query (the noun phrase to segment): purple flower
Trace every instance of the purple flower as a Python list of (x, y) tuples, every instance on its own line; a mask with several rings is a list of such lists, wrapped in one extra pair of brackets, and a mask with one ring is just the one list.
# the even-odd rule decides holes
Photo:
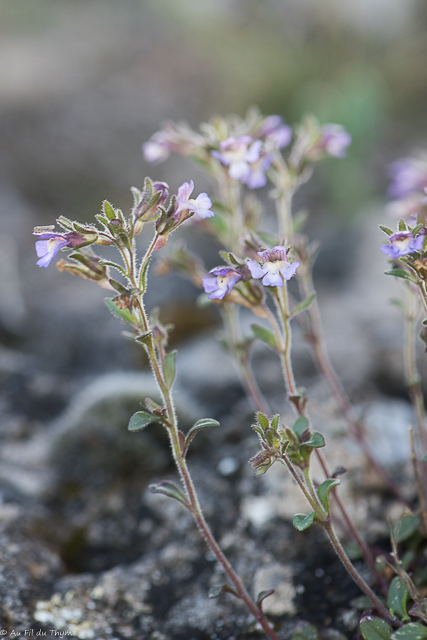
[(321, 130), (321, 138), (318, 144), (319, 151), (324, 151), (329, 155), (337, 158), (341, 158), (345, 157), (347, 148), (350, 144), (352, 139), (350, 134), (340, 125), (336, 124), (325, 124)]
[[(174, 216), (184, 211), (193, 212), (202, 218), (209, 218), (214, 216), (214, 212), (211, 210), (212, 202), (208, 195), (204, 193), (199, 194), (196, 199), (191, 199), (190, 196), (194, 189), (194, 183), (191, 179), (190, 182), (185, 182), (178, 188), (177, 195), (177, 207)], [(179, 221), (183, 221), (184, 218), (181, 216)]]
[(423, 251), (424, 236), (420, 235), (415, 238), (412, 231), (402, 231), (391, 235), (389, 239), (391, 244), (381, 246), (380, 248), (385, 254), (394, 259), (416, 252)]
[(168, 137), (164, 131), (157, 131), (147, 142), (143, 143), (142, 147), (144, 159), (148, 162), (154, 164), (158, 164), (165, 160), (169, 157), (171, 151)]
[[(47, 268), (60, 249), (67, 247), (76, 247), (83, 244), (87, 244), (88, 237), (90, 237), (77, 232), (68, 232), (64, 234), (50, 233), (32, 233), (39, 238), (35, 245), (37, 255), (40, 259), (36, 263), (39, 267), (43, 267)], [(96, 235), (92, 240), (88, 241), (91, 243), (96, 240)]]
[(267, 183), (267, 178), (265, 173), (268, 169), (274, 160), (274, 156), (270, 154), (268, 155), (262, 153), (259, 158), (256, 162), (250, 164), (250, 173), (247, 178), (245, 183), (249, 189), (254, 189), (259, 188), (265, 186)]
[(285, 147), (290, 143), (292, 136), (292, 129), (284, 123), (280, 115), (271, 115), (266, 117), (258, 133), (259, 137), (264, 138), (267, 144), (271, 143), (273, 147), (279, 149)]
[(416, 192), (422, 193), (427, 185), (427, 161), (420, 158), (404, 158), (391, 164), (389, 171), (392, 179), (389, 189), (390, 196), (397, 199), (403, 198)]
[(211, 155), (217, 159), (225, 165), (229, 167), (229, 174), (230, 178), (246, 183), (251, 174), (251, 170), (250, 163), (255, 163), (259, 158), (263, 141), (259, 140), (253, 141), (252, 137), (248, 135), (244, 135), (237, 138), (231, 137), (220, 143), (220, 151), (211, 151)]
[(244, 277), (232, 268), (226, 267), (219, 267), (213, 269), (208, 273), (215, 277), (208, 275), (202, 279), (204, 289), (206, 293), (209, 293), (209, 299), (218, 299), (222, 300), (227, 293), (230, 293), (236, 283)]
[(63, 235), (54, 233), (44, 233), (39, 235), (37, 234), (40, 239), (35, 243), (36, 252), (39, 259), (36, 264), (40, 267), (44, 267), (47, 268), (60, 249), (67, 246), (71, 246), (72, 240), (66, 237), (70, 234)]
[(296, 262), (290, 264), (287, 259), (287, 250), (285, 246), (276, 246), (271, 249), (259, 252), (258, 253), (262, 260), (262, 264), (252, 260), (248, 260), (247, 264), (253, 278), (258, 279), (262, 278), (262, 283), (266, 286), (276, 286), (283, 287), (284, 280), (288, 280), (293, 277), (300, 263)]

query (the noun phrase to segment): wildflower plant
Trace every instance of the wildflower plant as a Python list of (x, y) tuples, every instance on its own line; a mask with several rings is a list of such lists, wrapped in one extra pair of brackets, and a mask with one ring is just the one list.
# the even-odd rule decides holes
[[(242, 601), (271, 640), (279, 638), (263, 612), (263, 602), (272, 592), (262, 592), (253, 599), (219, 546), (206, 522), (185, 458), (195, 436), (203, 429), (219, 426), (214, 419), (202, 418), (185, 434), (179, 428), (173, 400), (173, 387), (177, 372), (177, 355), (168, 348), (168, 328), (146, 310), (144, 300), (149, 280), (149, 267), (155, 253), (160, 252), (157, 268), (160, 273), (176, 270), (192, 280), (221, 311), (226, 332), (226, 345), (238, 364), (242, 382), (256, 412), (252, 427), (259, 439), (259, 451), (249, 460), (257, 476), (267, 473), (276, 462), (285, 466), (300, 489), (309, 513), (296, 513), (292, 522), (299, 532), (316, 523), (322, 527), (346, 569), (370, 601), (373, 614), (362, 619), (361, 634), (368, 640), (379, 638), (427, 638), (427, 605), (397, 556), (397, 533), (393, 533), (394, 555), (387, 560), (397, 575), (390, 585), (366, 542), (357, 530), (339, 494), (340, 474), (346, 470), (331, 472), (324, 450), (326, 443), (323, 434), (312, 430), (308, 398), (295, 379), (292, 360), (292, 326), (295, 318), (303, 327), (319, 370), (324, 377), (348, 425), (348, 429), (391, 492), (404, 503), (408, 501), (379, 462), (367, 441), (363, 424), (357, 416), (333, 368), (326, 348), (311, 274), (319, 246), (301, 233), (305, 216), (293, 212), (293, 196), (310, 177), (317, 162), (344, 157), (352, 138), (339, 124), (321, 124), (311, 115), (292, 129), (278, 114), (264, 117), (254, 108), (244, 117), (215, 118), (195, 132), (185, 124), (169, 123), (142, 146), (145, 159), (155, 165), (173, 154), (191, 157), (214, 183), (213, 193), (192, 197), (195, 187), (192, 179), (181, 185), (172, 197), (166, 184), (146, 178), (142, 190), (132, 188), (134, 204), (128, 217), (105, 201), (101, 212), (95, 216), (98, 226), (78, 224), (62, 216), (57, 222), (61, 229), (58, 234), (51, 229), (35, 229), (38, 266), (47, 267), (59, 251), (72, 251), (58, 265), (60, 269), (92, 280), (115, 294), (105, 301), (111, 312), (130, 326), (129, 334), (147, 353), (162, 399), (160, 404), (146, 397), (143, 409), (130, 418), (129, 431), (141, 431), (151, 425), (162, 426), (167, 432), (181, 484), (165, 481), (150, 488), (178, 501), (191, 513), (204, 539), (224, 569), (228, 582), (210, 590), (213, 598), (226, 591)], [(411, 226), (402, 219), (396, 232), (384, 227), (390, 241), (381, 248), (393, 262), (392, 274), (405, 280), (412, 300), (409, 306), (401, 305), (407, 319), (406, 365), (408, 384), (418, 415), (417, 443), (427, 452), (427, 439), (421, 390), (416, 372), (413, 346), (418, 313), (414, 300), (418, 296), (427, 311), (427, 261), (424, 219)], [(251, 349), (257, 339), (267, 344), (277, 355), (283, 375), (284, 397), (293, 408), (294, 418), (286, 421), (271, 412), (251, 366)], [(200, 257), (189, 252), (181, 240), (164, 250), (170, 235), (191, 218), (221, 245), (221, 264), (207, 272)], [(359, 547), (372, 573), (374, 587), (370, 586), (351, 563), (333, 526), (337, 513)], [(268, 183), (276, 212), (277, 223), (275, 232), (265, 232), (261, 218), (262, 208), (254, 192)], [(426, 496), (423, 485), (424, 471), (414, 444), (412, 448), (425, 535), (427, 528)], [(245, 307), (264, 323), (253, 322), (250, 336), (244, 336), (240, 324), (240, 308)], [(136, 237), (145, 225), (153, 225), (153, 237), (141, 256), (137, 250)], [(95, 252), (100, 245), (115, 245), (121, 261), (105, 260)], [(316, 457), (325, 478), (316, 485), (312, 476), (312, 462)], [(297, 281), (299, 300), (290, 297), (288, 281)], [(409, 596), (415, 603), (408, 615), (403, 604)], [(401, 635), (414, 631), (422, 635)]]

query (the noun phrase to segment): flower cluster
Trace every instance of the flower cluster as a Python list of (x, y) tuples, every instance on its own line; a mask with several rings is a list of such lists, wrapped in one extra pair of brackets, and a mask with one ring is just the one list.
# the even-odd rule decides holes
[(204, 166), (216, 176), (218, 172), (218, 163), (226, 172), (229, 178), (245, 185), (250, 189), (256, 189), (267, 185), (267, 173), (270, 168), (275, 166), (279, 151), (291, 145), (292, 139), (295, 138), (294, 144), (289, 153), (289, 162), (294, 172), (306, 169), (307, 163), (312, 163), (327, 157), (343, 158), (352, 137), (338, 124), (327, 124), (322, 127), (314, 118), (306, 119), (301, 126), (297, 127), (295, 137), (290, 126), (285, 123), (280, 115), (272, 115), (264, 117), (255, 109), (251, 109), (244, 120), (233, 116), (221, 119), (215, 119), (202, 125), (200, 134), (184, 124), (175, 125), (169, 122), (164, 129), (155, 133), (143, 146), (143, 153), (146, 160), (155, 164), (164, 160), (172, 153), (183, 155), (191, 155), (203, 161)]
[(261, 278), (263, 286), (278, 287), (283, 287), (285, 280), (289, 280), (294, 276), (299, 265), (299, 262), (289, 263), (287, 256), (289, 249), (282, 245), (279, 245), (269, 249), (257, 252), (261, 259), (261, 263), (251, 259), (247, 259), (246, 263), (247, 267), (242, 266), (230, 267), (217, 267), (211, 270), (207, 276), (203, 278), (203, 287), (209, 298), (222, 300), (228, 294), (230, 294), (234, 286), (240, 281), (248, 281), (251, 277), (256, 280)]

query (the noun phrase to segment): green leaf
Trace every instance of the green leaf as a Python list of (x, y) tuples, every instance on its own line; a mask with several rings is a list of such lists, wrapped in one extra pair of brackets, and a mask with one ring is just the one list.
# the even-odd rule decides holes
[(376, 617), (371, 616), (367, 616), (361, 620), (360, 626), (360, 630), (364, 639), (365, 640), (390, 640), (391, 636), (392, 628), (388, 623), (381, 619)]
[(196, 422), (191, 428), (186, 435), (183, 450), (184, 457), (186, 453), (192, 440), (197, 434), (200, 431), (207, 428), (216, 427), (220, 425), (219, 421), (209, 418), (205, 418), (207, 419), (202, 419)]
[(256, 600), (256, 604), (259, 606), (266, 598), (275, 593), (275, 591), (274, 589), (270, 589), (268, 590), (264, 590), (258, 593)]
[(127, 278), (127, 275), (125, 270), (119, 265), (112, 261), (101, 259), (103, 260), (99, 260), (99, 264), (102, 265), (109, 266), (116, 269), (123, 275)]
[(292, 428), (295, 433), (299, 437), (308, 429), (309, 425), (307, 418), (304, 416), (300, 415), (294, 424)]
[(418, 528), (420, 523), (420, 519), (415, 515), (409, 515), (404, 517), (396, 523), (393, 527), (393, 533), (395, 537), (397, 542), (399, 543), (409, 538)]
[(408, 595), (408, 591), (405, 585), (399, 576), (395, 576), (392, 581), (389, 588), (387, 600), (387, 604), (392, 614), (396, 614), (403, 618), (407, 618), (407, 610), (406, 606)]
[(329, 494), (332, 488), (340, 484), (340, 480), (337, 478), (330, 478), (321, 483), (318, 489), (317, 493), (320, 501), (325, 510), (329, 513)]
[(177, 351), (175, 350), (167, 355), (164, 360), (164, 368), (165, 382), (169, 390), (172, 386), (176, 376), (176, 355)]
[(119, 282), (111, 278), (109, 280), (110, 285), (117, 291), (121, 294), (122, 293), (128, 293), (128, 291), (125, 286), (124, 286)]
[(133, 432), (142, 430), (151, 424), (160, 421), (161, 419), (160, 417), (156, 416), (151, 413), (143, 411), (137, 411), (131, 418), (128, 425), (128, 430)]
[(146, 332), (135, 337), (134, 340), (143, 344), (147, 344), (149, 343), (153, 332), (151, 330), (147, 332)]
[(108, 219), (111, 220), (115, 219), (117, 217), (114, 209), (110, 203), (106, 200), (103, 203), (103, 211)]
[(257, 338), (265, 343), (273, 349), (277, 350), (277, 345), (275, 337), (273, 333), (267, 329), (261, 326), (256, 324), (252, 324), (251, 327), (256, 338)]
[(180, 488), (174, 483), (170, 481), (163, 481), (163, 482), (156, 484), (149, 485), (149, 489), (152, 493), (161, 494), (174, 499), (180, 502), (187, 508), (189, 507), (187, 500), (184, 494)]
[(414, 281), (412, 277), (405, 271), (401, 269), (395, 269), (388, 271), (384, 272), (385, 275), (389, 275), (408, 280), (413, 281)]
[(299, 531), (303, 531), (309, 527), (310, 527), (313, 522), (315, 515), (315, 511), (312, 511), (309, 515), (301, 514), (295, 514), (293, 517), (293, 526)]
[(140, 275), (141, 291), (143, 293), (145, 292), (146, 288), (147, 280), (148, 268), (150, 263), (150, 259), (148, 259), (144, 264), (142, 267)]
[(379, 225), (379, 228), (388, 236), (389, 236), (393, 235), (394, 231), (389, 228), (385, 226), (381, 225)]
[(304, 621), (299, 621), (295, 626), (292, 632), (292, 640), (319, 640), (319, 634), (315, 626)]
[(133, 325), (137, 325), (137, 318), (131, 313), (129, 309), (119, 309), (115, 303), (112, 298), (105, 298), (104, 301), (109, 310), (117, 317)]
[(316, 296), (315, 292), (311, 293), (307, 298), (297, 305), (295, 307), (292, 311), (290, 317), (292, 318), (294, 317), (301, 312), (309, 308)]
[(300, 447), (307, 446), (315, 448), (321, 448), (325, 446), (325, 441), (324, 437), (321, 433), (317, 432), (313, 432), (310, 437), (310, 439), (311, 440), (301, 443)]
[(217, 598), (223, 593), (229, 593), (233, 595), (238, 598), (240, 598), (239, 594), (233, 589), (227, 585), (212, 585), (209, 590), (208, 594), (208, 598), (212, 599)]
[(268, 418), (261, 412), (259, 412), (256, 414), (259, 423), (263, 430), (264, 431), (268, 428), (270, 423), (269, 422)]
[(398, 225), (399, 232), (400, 231), (405, 231), (407, 230), (407, 226), (405, 220), (401, 219), (400, 218)]
[(418, 623), (410, 623), (400, 628), (391, 635), (391, 640), (425, 640), (427, 637), (427, 627)]

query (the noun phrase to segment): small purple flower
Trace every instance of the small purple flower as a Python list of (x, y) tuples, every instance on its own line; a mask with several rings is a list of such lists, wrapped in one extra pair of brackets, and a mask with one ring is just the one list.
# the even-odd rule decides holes
[(273, 147), (279, 149), (285, 147), (290, 143), (292, 136), (292, 131), (291, 127), (285, 124), (281, 116), (277, 115), (271, 115), (266, 117), (258, 133), (259, 137), (264, 138), (267, 144), (271, 143)]
[(250, 173), (247, 178), (245, 182), (248, 188), (253, 189), (259, 188), (265, 186), (267, 183), (267, 178), (265, 172), (268, 170), (274, 159), (274, 156), (271, 154), (267, 155), (262, 153), (259, 158), (256, 162), (250, 164)]
[(259, 158), (263, 141), (259, 140), (253, 141), (252, 137), (248, 135), (244, 135), (237, 138), (231, 137), (220, 143), (220, 151), (211, 151), (211, 155), (217, 159), (225, 165), (229, 167), (229, 174), (230, 178), (246, 183), (251, 174), (251, 169), (250, 164), (256, 162)]
[(208, 195), (204, 193), (199, 194), (196, 199), (191, 199), (190, 196), (194, 189), (194, 183), (191, 179), (190, 182), (185, 182), (178, 188), (177, 195), (177, 207), (174, 216), (184, 211), (193, 212), (202, 218), (209, 218), (214, 216), (214, 212), (211, 210), (212, 202)]
[(347, 148), (350, 144), (352, 139), (350, 134), (340, 125), (336, 124), (324, 124), (321, 129), (321, 138), (318, 144), (319, 151), (324, 151), (332, 157), (341, 158), (345, 157)]
[(73, 248), (83, 244), (87, 244), (87, 237), (80, 233), (76, 232), (68, 232), (64, 234), (50, 233), (32, 233), (39, 238), (35, 245), (37, 255), (40, 259), (36, 263), (39, 267), (43, 267), (47, 268), (58, 252), (61, 249), (67, 246)]
[(279, 245), (272, 248), (258, 253), (262, 260), (262, 264), (252, 260), (248, 260), (247, 264), (253, 278), (258, 279), (262, 278), (262, 283), (266, 286), (276, 286), (283, 287), (284, 280), (288, 280), (293, 277), (300, 263), (296, 262), (290, 264), (287, 259), (287, 248)]
[(427, 185), (427, 161), (420, 158), (404, 158), (391, 164), (389, 171), (392, 181), (389, 187), (389, 193), (391, 197), (398, 199), (403, 198), (416, 192), (422, 193)]
[(412, 231), (400, 231), (390, 236), (390, 245), (384, 245), (379, 248), (391, 258), (394, 259), (416, 252), (423, 251), (424, 235), (420, 235), (415, 238)]
[(71, 246), (71, 240), (67, 238), (67, 234), (63, 235), (54, 233), (45, 233), (38, 235), (39, 239), (35, 245), (37, 255), (39, 259), (36, 264), (40, 267), (44, 267), (47, 268), (58, 252), (61, 249), (67, 246)]
[(244, 277), (232, 268), (226, 267), (219, 267), (213, 269), (208, 273), (215, 277), (208, 275), (202, 279), (204, 289), (206, 293), (209, 293), (209, 299), (218, 299), (222, 300), (227, 293), (230, 293), (236, 283)]
[(171, 151), (168, 137), (164, 131), (157, 131), (147, 142), (143, 143), (142, 147), (144, 159), (148, 162), (154, 164), (158, 164), (165, 160), (169, 157)]

